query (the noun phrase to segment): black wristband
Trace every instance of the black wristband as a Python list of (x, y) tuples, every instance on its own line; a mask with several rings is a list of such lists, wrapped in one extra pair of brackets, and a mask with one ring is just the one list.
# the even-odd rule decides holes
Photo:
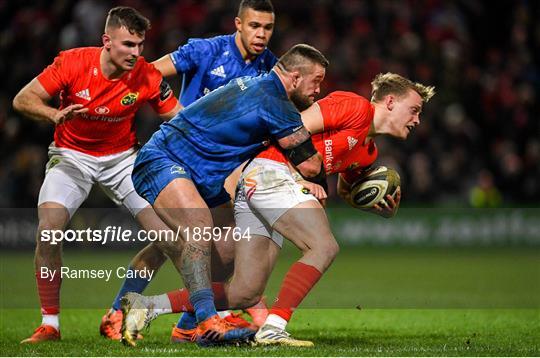
[(283, 149), (283, 152), (294, 166), (297, 166), (311, 157), (317, 153), (317, 151), (313, 144), (311, 138), (308, 138), (307, 140), (297, 146), (293, 148), (287, 149)]

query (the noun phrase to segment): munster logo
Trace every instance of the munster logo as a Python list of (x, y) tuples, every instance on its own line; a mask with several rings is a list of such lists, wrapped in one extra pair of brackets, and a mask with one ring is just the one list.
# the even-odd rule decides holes
[(136, 93), (129, 93), (122, 98), (121, 100), (121, 104), (124, 106), (129, 106), (134, 104), (138, 98), (139, 92), (134, 92)]

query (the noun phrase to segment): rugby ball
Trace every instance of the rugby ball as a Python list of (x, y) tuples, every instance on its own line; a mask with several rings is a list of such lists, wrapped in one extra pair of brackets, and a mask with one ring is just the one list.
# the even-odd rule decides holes
[(379, 166), (364, 173), (355, 181), (351, 187), (351, 205), (360, 209), (367, 209), (371, 208), (376, 204), (382, 202), (389, 193), (393, 198), (396, 193), (398, 186), (400, 186), (400, 176), (394, 169), (383, 166)]

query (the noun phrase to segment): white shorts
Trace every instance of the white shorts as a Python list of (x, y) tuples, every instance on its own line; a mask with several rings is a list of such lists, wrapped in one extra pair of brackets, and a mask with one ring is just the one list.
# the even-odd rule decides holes
[(95, 157), (75, 150), (56, 147), (54, 141), (49, 147), (49, 160), (46, 166), (45, 178), (39, 193), (38, 205), (48, 202), (56, 202), (66, 207), (71, 217), (88, 196), (93, 185), (97, 183), (107, 195), (118, 205), (123, 205), (135, 216), (144, 208), (150, 204), (136, 193), (132, 182), (131, 175), (137, 151), (133, 149), (111, 155)]
[(272, 228), (276, 221), (286, 212), (300, 203), (312, 200), (318, 201), (312, 194), (306, 194), (300, 184), (296, 183), (287, 165), (268, 159), (256, 158), (244, 169), (238, 183), (234, 207), (235, 221), (241, 232), (248, 230), (251, 235), (261, 235), (272, 239), (278, 246), (282, 247), (284, 237)]

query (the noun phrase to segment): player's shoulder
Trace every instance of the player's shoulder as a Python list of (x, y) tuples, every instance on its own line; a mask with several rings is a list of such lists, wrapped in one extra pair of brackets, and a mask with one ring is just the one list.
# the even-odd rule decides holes
[(208, 38), (190, 38), (187, 43), (193, 48), (204, 50), (206, 52), (210, 52), (214, 53), (226, 47), (230, 43), (231, 39), (230, 39), (232, 35), (221, 35)]
[(75, 48), (71, 49), (63, 50), (59, 52), (59, 56), (62, 57), (66, 58), (82, 60), (86, 60), (92, 58), (98, 54), (100, 52), (101, 48), (97, 47), (78, 47), (80, 48)]
[(137, 63), (135, 68), (134, 69), (134, 70), (143, 72), (148, 73), (152, 73), (159, 72), (154, 65), (146, 60), (143, 56), (139, 56), (137, 59)]
[(357, 101), (360, 103), (367, 102), (369, 101), (365, 98), (361, 96), (356, 93), (347, 91), (334, 91), (327, 95), (324, 99), (328, 99), (336, 102), (347, 101)]
[(151, 63), (147, 61), (144, 57), (140, 56), (137, 60), (137, 63), (135, 67), (132, 71), (132, 78), (140, 84), (146, 83), (150, 86), (156, 86), (161, 82), (163, 78), (160, 71)]
[(54, 63), (57, 68), (64, 70), (68, 70), (68, 73), (72, 73), (74, 75), (80, 71), (85, 69), (94, 64), (99, 57), (99, 53), (102, 48), (94, 47), (83, 47), (79, 48), (76, 48), (60, 51), (57, 56)]
[(321, 106), (332, 106), (337, 105), (342, 107), (353, 111), (363, 109), (367, 109), (370, 105), (370, 101), (364, 97), (353, 92), (345, 91), (334, 91), (329, 94), (325, 97), (319, 100), (318, 103)]
[(262, 62), (264, 62), (270, 69), (277, 63), (278, 59), (272, 51), (267, 48), (261, 55), (260, 54)]

